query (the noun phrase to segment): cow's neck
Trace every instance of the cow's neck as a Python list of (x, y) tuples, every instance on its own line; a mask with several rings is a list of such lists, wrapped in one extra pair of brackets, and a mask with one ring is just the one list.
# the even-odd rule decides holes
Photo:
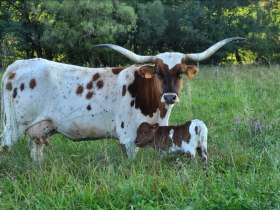
[(162, 119), (166, 116), (167, 110), (165, 107), (165, 104), (161, 102), (161, 94), (159, 90), (159, 84), (160, 86), (158, 79), (155, 77), (148, 79), (142, 77), (137, 73), (139, 72), (135, 72), (135, 79), (133, 83), (129, 85), (128, 89), (134, 101), (134, 104), (135, 108), (140, 109), (142, 114), (146, 116), (153, 117), (153, 116), (158, 110), (159, 108), (159, 114)]

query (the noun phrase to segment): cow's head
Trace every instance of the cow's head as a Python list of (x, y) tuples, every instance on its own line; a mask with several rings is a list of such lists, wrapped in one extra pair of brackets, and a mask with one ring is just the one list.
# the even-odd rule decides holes
[(161, 94), (161, 102), (168, 104), (173, 104), (179, 101), (179, 94), (181, 91), (183, 79), (183, 75), (187, 75), (188, 78), (192, 79), (197, 72), (198, 68), (194, 66), (186, 65), (183, 59), (178, 63), (174, 66), (170, 67), (168, 64), (164, 63), (164, 57), (171, 53), (166, 53), (162, 54), (162, 58), (157, 58), (154, 65), (144, 65), (139, 68), (138, 73), (143, 77), (148, 79), (153, 77), (157, 81), (158, 89)]
[(157, 130), (159, 126), (159, 124), (158, 123), (152, 124), (146, 123), (148, 122), (144, 122), (138, 127), (137, 132), (137, 136), (135, 142), (135, 143), (138, 147), (142, 147), (151, 146), (154, 144), (155, 138), (155, 133)]
[(180, 92), (182, 85), (182, 75), (186, 74), (190, 79), (194, 76), (198, 70), (195, 66), (188, 66), (187, 63), (188, 60), (197, 61), (201, 61), (207, 59), (223, 46), (228, 43), (235, 40), (243, 40), (246, 38), (236, 37), (225, 39), (215, 44), (203, 52), (199, 53), (183, 54), (184, 53), (171, 52), (161, 53), (157, 55), (153, 56), (146, 56), (138, 55), (122, 47), (116, 45), (110, 44), (101, 44), (95, 46), (103, 46), (108, 47), (122, 54), (127, 57), (131, 60), (137, 63), (152, 63), (155, 65), (149, 66), (143, 66), (139, 68), (139, 72), (141, 76), (148, 79), (155, 76), (157, 80), (158, 78), (160, 91), (162, 95), (161, 100), (163, 102), (166, 104), (173, 104), (179, 101), (178, 95)]

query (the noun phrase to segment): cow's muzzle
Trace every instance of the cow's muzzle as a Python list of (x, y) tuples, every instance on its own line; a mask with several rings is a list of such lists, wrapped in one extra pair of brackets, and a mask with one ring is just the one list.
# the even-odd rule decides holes
[(162, 95), (161, 102), (168, 104), (173, 104), (177, 102), (179, 102), (179, 98), (177, 94), (175, 93), (165, 93)]

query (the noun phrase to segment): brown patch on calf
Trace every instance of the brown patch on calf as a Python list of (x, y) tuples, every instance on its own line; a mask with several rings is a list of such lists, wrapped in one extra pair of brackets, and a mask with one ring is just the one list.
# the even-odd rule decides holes
[(89, 104), (87, 107), (88, 112), (89, 111), (91, 110), (91, 106)]
[(30, 82), (30, 88), (33, 89), (36, 85), (36, 80), (34, 79), (33, 78)]
[(103, 80), (99, 80), (97, 83), (98, 90), (99, 88), (100, 90), (103, 86), (104, 85)]
[(79, 85), (76, 90), (76, 92), (79, 96), (80, 93), (81, 95), (84, 89), (83, 86)]
[(122, 90), (122, 96), (125, 96), (126, 92), (126, 87), (127, 86), (123, 85)]
[(14, 79), (14, 78), (16, 74), (16, 72), (11, 72), (9, 75), (8, 79), (10, 80)]
[(126, 68), (127, 67), (116, 67), (112, 69), (113, 74), (119, 74), (122, 70)]
[(13, 93), (13, 98), (16, 98), (17, 94), (17, 88), (14, 88)]
[(91, 99), (93, 95), (93, 92), (91, 91), (89, 91), (86, 96), (86, 99)]
[(8, 82), (6, 85), (6, 89), (10, 91), (12, 90), (12, 86), (11, 82)]
[(23, 82), (20, 86), (20, 90), (23, 91), (24, 89), (24, 84)]
[[(173, 142), (176, 146), (181, 147), (182, 143), (183, 140), (189, 143), (191, 136), (189, 132), (189, 128), (191, 123), (191, 121), (189, 121), (185, 123), (186, 124), (175, 126), (158, 126), (158, 124), (156, 124), (142, 123), (139, 127), (137, 131), (137, 136), (136, 140), (137, 142), (137, 146), (142, 147), (149, 145), (157, 149), (167, 149), (172, 146)], [(171, 140), (169, 136), (172, 129), (174, 132)]]
[(100, 78), (100, 77), (99, 73), (97, 73), (93, 75), (92, 81), (95, 81)]
[(93, 82), (91, 81), (87, 83), (86, 88), (88, 89), (92, 89), (93, 87)]
[(122, 128), (124, 128), (124, 122), (122, 120), (121, 127)]

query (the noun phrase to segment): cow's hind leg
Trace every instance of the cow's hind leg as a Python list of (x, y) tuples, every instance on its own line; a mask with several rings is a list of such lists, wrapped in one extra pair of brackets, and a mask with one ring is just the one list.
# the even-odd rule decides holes
[(27, 130), (27, 133), (29, 137), (29, 144), (30, 148), (31, 156), (32, 159), (37, 162), (41, 162), (43, 159), (43, 149), (44, 145), (48, 145), (48, 142), (51, 135), (55, 132), (53, 127), (51, 121), (45, 120), (34, 125)]
[(5, 150), (10, 150), (13, 144), (14, 144), (19, 140), (22, 133), (23, 132), (20, 132), (16, 129), (10, 126), (4, 126), (3, 132), (2, 133), (0, 137), (0, 151)]

